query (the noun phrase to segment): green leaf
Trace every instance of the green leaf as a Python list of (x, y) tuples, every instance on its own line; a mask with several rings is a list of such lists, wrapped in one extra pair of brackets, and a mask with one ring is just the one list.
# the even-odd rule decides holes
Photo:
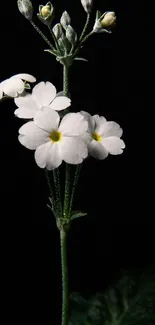
[(70, 297), (70, 318), (69, 325), (83, 325), (83, 324), (87, 325), (86, 320), (87, 322), (87, 318), (88, 302), (78, 293), (72, 293)]
[(72, 211), (71, 215), (70, 216), (71, 221), (72, 220), (83, 216), (85, 216), (89, 213), (78, 211)]
[[(153, 268), (140, 275), (130, 276), (132, 275), (126, 275), (121, 278), (114, 286), (109, 288), (103, 293), (98, 293), (87, 301), (81, 299), (83, 298), (76, 294), (76, 298), (77, 297), (71, 305), (72, 311), (70, 315), (70, 325), (87, 325), (85, 324), (94, 325), (155, 325), (155, 270)], [(76, 314), (77, 316), (77, 322), (76, 319)]]
[(74, 60), (81, 61), (88, 62), (88, 60), (84, 58), (80, 57), (76, 57), (75, 59), (74, 57)]

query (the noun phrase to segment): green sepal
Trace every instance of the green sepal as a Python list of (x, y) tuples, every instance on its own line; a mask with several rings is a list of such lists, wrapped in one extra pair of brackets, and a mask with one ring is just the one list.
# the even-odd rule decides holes
[(84, 58), (80, 57), (77, 57), (72, 60), (81, 61), (88, 62), (88, 60)]
[(100, 20), (101, 14), (101, 13), (98, 9), (97, 11), (96, 14), (96, 22), (99, 18)]
[(44, 6), (43, 5), (39, 5), (39, 12), (40, 14), (41, 10)]
[(88, 215), (88, 213), (80, 211), (72, 211), (70, 215), (70, 220), (73, 220), (78, 218), (84, 216)]
[(29, 90), (31, 89), (31, 87), (29, 83), (25, 83), (24, 88), (24, 89)]
[(52, 212), (55, 218), (57, 218), (55, 206), (55, 203), (54, 198), (53, 200), (50, 196), (49, 198), (50, 204), (47, 204), (47, 206)]
[(48, 52), (52, 54), (53, 55), (57, 56), (56, 51), (55, 52), (49, 49), (47, 49), (43, 51)]

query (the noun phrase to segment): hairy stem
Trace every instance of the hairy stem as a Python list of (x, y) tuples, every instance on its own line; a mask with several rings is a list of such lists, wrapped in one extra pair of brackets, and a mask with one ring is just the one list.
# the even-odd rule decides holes
[(67, 261), (67, 231), (62, 228), (60, 231), (60, 237), (61, 255), (61, 260), (62, 278), (62, 318), (61, 325), (68, 325), (68, 280)]
[(83, 30), (79, 39), (79, 41), (83, 41), (82, 40), (84, 36), (84, 34), (85, 34), (89, 24), (90, 18), (90, 14), (87, 14), (87, 17), (86, 22), (84, 26)]
[(52, 36), (55, 43), (55, 45), (61, 56), (61, 49), (58, 42), (56, 37), (51, 27), (49, 27), (50, 32)]
[(60, 173), (59, 168), (57, 168), (53, 170), (54, 183), (55, 189), (56, 203), (56, 207), (57, 217), (61, 218), (62, 216), (62, 211), (61, 196), (60, 180)]
[(53, 52), (54, 55), (56, 55), (55, 51), (56, 51), (54, 47), (50, 41), (48, 39), (43, 33), (35, 24), (31, 19), (30, 22), (31, 24), (38, 33), (44, 40), (46, 42)]
[(70, 200), (69, 209), (69, 217), (72, 209), (72, 208), (74, 197), (74, 196), (76, 189), (79, 178), (82, 165), (82, 163), (77, 165), (76, 166), (76, 171), (75, 169), (74, 179), (72, 187), (72, 191)]

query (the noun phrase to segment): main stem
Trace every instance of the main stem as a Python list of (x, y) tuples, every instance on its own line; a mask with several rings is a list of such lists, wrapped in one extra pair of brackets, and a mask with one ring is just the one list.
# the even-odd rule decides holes
[(68, 279), (67, 260), (67, 232), (66, 230), (62, 228), (60, 231), (60, 236), (61, 254), (61, 260), (62, 278), (62, 316), (61, 325), (68, 325)]
[[(60, 232), (60, 236), (61, 256), (61, 261), (62, 281), (62, 314), (61, 325), (68, 325), (68, 279), (67, 260), (67, 232), (65, 228), (61, 227)], [(69, 87), (68, 72), (69, 74), (68, 68), (65, 64), (63, 67), (63, 90), (64, 96), (69, 96)], [(64, 218), (66, 215), (67, 209), (66, 211), (68, 204), (67, 205), (68, 195), (69, 186), (67, 178), (68, 180), (69, 175), (66, 174), (65, 186), (64, 203), (64, 209), (63, 214)]]
[(63, 67), (63, 90), (64, 96), (70, 97), (69, 96), (69, 68), (68, 66), (64, 64)]

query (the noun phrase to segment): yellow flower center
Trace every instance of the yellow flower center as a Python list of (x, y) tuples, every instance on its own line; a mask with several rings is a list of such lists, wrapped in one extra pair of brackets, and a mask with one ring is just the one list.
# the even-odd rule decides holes
[(51, 132), (49, 139), (50, 138), (51, 141), (55, 143), (56, 142), (57, 142), (61, 141), (62, 137), (62, 133), (55, 130), (53, 132), (52, 130), (52, 134)]
[(50, 6), (48, 5), (46, 6), (45, 6), (41, 9), (41, 13), (42, 17), (46, 18), (51, 12)]
[(92, 138), (96, 141), (101, 142), (102, 140), (102, 136), (95, 132), (92, 133)]

